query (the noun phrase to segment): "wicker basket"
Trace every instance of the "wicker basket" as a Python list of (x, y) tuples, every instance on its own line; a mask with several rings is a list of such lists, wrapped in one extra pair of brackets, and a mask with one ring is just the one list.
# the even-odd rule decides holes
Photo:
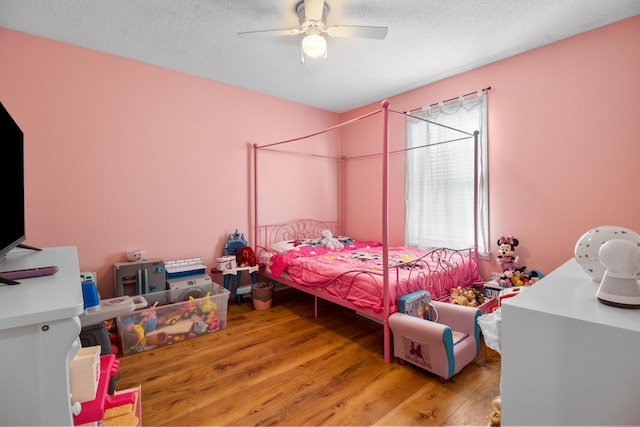
[(272, 303), (273, 293), (275, 286), (274, 282), (259, 282), (251, 285), (251, 294), (255, 310), (266, 310), (270, 308)]

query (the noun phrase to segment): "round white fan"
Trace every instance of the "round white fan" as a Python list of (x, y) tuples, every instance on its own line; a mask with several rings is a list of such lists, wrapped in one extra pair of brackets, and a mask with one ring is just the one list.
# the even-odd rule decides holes
[(360, 38), (383, 40), (386, 36), (388, 31), (388, 27), (373, 26), (333, 25), (327, 27), (326, 22), (330, 7), (322, 0), (304, 0), (297, 4), (296, 10), (301, 28), (267, 30), (239, 32), (238, 37), (290, 36), (303, 35), (302, 43), (302, 63), (306, 55), (312, 57), (318, 57), (323, 55), (327, 59), (327, 54), (325, 34), (331, 37)]

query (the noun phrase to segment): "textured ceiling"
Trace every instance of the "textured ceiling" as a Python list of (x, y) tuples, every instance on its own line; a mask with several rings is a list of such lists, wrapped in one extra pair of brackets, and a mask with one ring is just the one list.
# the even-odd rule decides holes
[(326, 0), (330, 9), (326, 25), (353, 25), (386, 26), (390, 29), (385, 40), (328, 38), (328, 58), (301, 63), (301, 35), (247, 39), (237, 37), (238, 32), (299, 27), (295, 9), (297, 0), (0, 0), (0, 26), (168, 68), (335, 112), (343, 112), (583, 32), (632, 16), (640, 14), (640, 0)]

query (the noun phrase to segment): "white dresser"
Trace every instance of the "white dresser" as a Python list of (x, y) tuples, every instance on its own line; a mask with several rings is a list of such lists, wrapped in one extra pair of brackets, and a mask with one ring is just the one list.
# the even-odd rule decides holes
[(640, 425), (640, 310), (616, 308), (599, 303), (595, 295), (599, 285), (585, 274), (575, 260), (571, 259), (537, 283), (516, 297), (504, 301), (502, 311), (502, 371), (501, 375), (502, 425)]
[(0, 258), (0, 271), (4, 271), (56, 265), (60, 270), (54, 275), (20, 280), (20, 285), (0, 285), (0, 425), (74, 425), (71, 410), (68, 362), (75, 356), (80, 346), (78, 338), (81, 328), (78, 316), (84, 310), (77, 251), (76, 247), (60, 247), (36, 251), (15, 248), (4, 258)]

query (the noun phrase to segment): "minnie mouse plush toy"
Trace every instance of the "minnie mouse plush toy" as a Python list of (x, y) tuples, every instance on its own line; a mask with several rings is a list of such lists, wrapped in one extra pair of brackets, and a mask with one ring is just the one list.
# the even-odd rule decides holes
[(519, 245), (519, 240), (510, 235), (508, 236), (501, 236), (496, 243), (499, 245), (499, 254), (497, 257), (497, 262), (500, 266), (503, 272), (508, 270), (519, 271), (523, 271), (527, 268), (518, 266), (519, 257), (515, 255), (515, 247)]

